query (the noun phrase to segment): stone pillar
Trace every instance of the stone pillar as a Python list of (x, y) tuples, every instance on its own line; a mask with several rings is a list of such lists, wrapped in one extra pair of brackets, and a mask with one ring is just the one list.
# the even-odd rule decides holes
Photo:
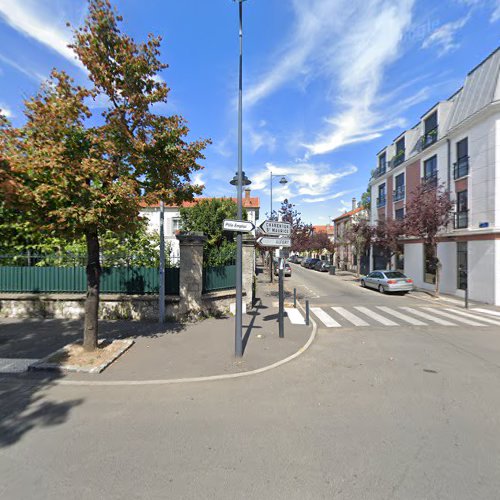
[(202, 232), (180, 233), (176, 236), (179, 241), (180, 251), (180, 275), (179, 277), (180, 287), (179, 291), (180, 295), (179, 311), (181, 315), (190, 314), (196, 314), (202, 311), (203, 306), (202, 301), (203, 277), (203, 245), (207, 237)]
[(243, 272), (242, 281), (242, 289), (246, 294), (244, 299), (248, 307), (252, 307), (254, 298), (253, 293), (253, 286), (255, 274), (255, 237), (251, 234), (244, 234), (243, 237), (242, 260), (242, 268)]

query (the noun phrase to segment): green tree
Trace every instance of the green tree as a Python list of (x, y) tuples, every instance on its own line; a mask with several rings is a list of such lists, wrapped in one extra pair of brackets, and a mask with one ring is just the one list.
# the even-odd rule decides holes
[[(145, 43), (138, 43), (120, 31), (120, 18), (107, 0), (90, 0), (87, 18), (81, 27), (75, 30), (73, 49), (86, 70), (93, 85), (91, 89), (75, 86), (69, 75), (54, 70), (50, 78), (33, 98), (25, 102), (26, 124), (20, 128), (1, 126), (2, 167), (13, 180), (4, 181), (5, 175), (0, 175), (0, 182), (10, 182), (14, 192), (8, 203), (23, 211), (40, 230), (70, 242), (85, 237), (87, 260), (87, 290), (83, 342), (84, 349), (91, 350), (97, 348), (99, 291), (101, 269), (100, 246), (102, 236), (109, 230), (117, 234), (135, 231), (140, 223), (139, 213), (141, 202), (150, 203), (160, 200), (177, 205), (201, 192), (201, 186), (192, 185), (190, 175), (201, 168), (198, 162), (207, 143), (204, 139), (187, 143), (188, 128), (182, 116), (159, 116), (152, 111), (156, 103), (166, 103), (169, 89), (157, 74), (167, 66), (159, 60), (160, 38), (150, 35)], [(109, 102), (97, 126), (97, 118), (90, 122), (92, 116), (87, 101), (99, 97)]]
[[(181, 208), (180, 212), (181, 218), (181, 226), (183, 231), (192, 232), (196, 231), (204, 233), (207, 237), (204, 247), (204, 264), (208, 266), (220, 266), (225, 265), (231, 262), (235, 259), (236, 251), (236, 244), (234, 240), (234, 233), (223, 231), (223, 223), (224, 219), (235, 219), (237, 215), (237, 205), (231, 198), (210, 198), (201, 200), (192, 206)], [(243, 214), (243, 219), (246, 219), (246, 212), (244, 209)]]

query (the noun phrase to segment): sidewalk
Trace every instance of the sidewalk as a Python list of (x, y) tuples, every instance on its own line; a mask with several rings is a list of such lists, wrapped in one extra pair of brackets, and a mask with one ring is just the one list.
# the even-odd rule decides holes
[[(61, 375), (66, 380), (100, 380), (104, 381), (119, 380), (157, 380), (212, 376), (250, 371), (270, 365), (295, 353), (307, 342), (311, 333), (311, 326), (293, 325), (285, 317), (285, 339), (278, 339), (277, 283), (267, 284), (268, 276), (260, 274), (258, 281), (256, 306), (243, 316), (243, 334), (244, 356), (238, 359), (234, 355), (235, 322), (233, 316), (220, 319), (212, 318), (194, 323), (160, 325), (156, 323), (124, 321), (100, 321), (100, 338), (134, 338), (135, 344), (98, 376), (76, 373)], [(40, 359), (63, 346), (81, 338), (82, 323), (77, 321), (51, 320), (0, 320), (0, 358)], [(25, 378), (47, 377), (47, 373), (28, 372), (17, 376)]]

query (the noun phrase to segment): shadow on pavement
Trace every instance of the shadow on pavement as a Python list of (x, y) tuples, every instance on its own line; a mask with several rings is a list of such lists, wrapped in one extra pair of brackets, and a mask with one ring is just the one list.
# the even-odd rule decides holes
[(247, 315), (251, 316), (252, 318), (247, 328), (242, 341), (243, 353), (245, 352), (246, 348), (248, 342), (253, 329), (259, 329), (263, 327), (254, 325), (257, 318), (261, 315), (260, 311), (268, 308), (264, 306), (260, 298), (256, 298), (253, 310), (248, 312)]
[(75, 399), (62, 402), (48, 400), (43, 392), (51, 386), (56, 379), (61, 378), (61, 374), (44, 372), (27, 380), (23, 377), (8, 377), (0, 378), (0, 448), (11, 446), (21, 439), (28, 432), (38, 427), (46, 427), (58, 425), (64, 423), (68, 418), (71, 410), (82, 403), (83, 399)]
[[(24, 319), (22, 320), (8, 320), (0, 322), (0, 358), (21, 358), (40, 359), (70, 343), (81, 340), (83, 335), (83, 320), (43, 319)], [(155, 322), (118, 320), (114, 321), (100, 320), (99, 325), (99, 338), (109, 340), (131, 338), (137, 339), (142, 337), (153, 338), (159, 337), (169, 334), (177, 334), (185, 330), (185, 325), (178, 323), (173, 323), (161, 325)]]

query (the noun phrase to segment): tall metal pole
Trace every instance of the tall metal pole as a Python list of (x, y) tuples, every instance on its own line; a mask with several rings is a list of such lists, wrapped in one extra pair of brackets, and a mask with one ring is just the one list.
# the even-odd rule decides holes
[(164, 202), (160, 200), (160, 225), (159, 229), (160, 235), (160, 252), (159, 275), (159, 323), (165, 323), (165, 252), (164, 229)]
[[(243, 88), (242, 77), (243, 47), (243, 0), (238, 0), (239, 6), (239, 43), (240, 47), (239, 64), (239, 87), (238, 110), (238, 173), (237, 196), (237, 217), (240, 221), (242, 217), (242, 86)], [(236, 304), (235, 327), (235, 356), (240, 358), (243, 354), (242, 343), (242, 233), (238, 232), (237, 237), (236, 270)]]
[[(272, 283), (274, 282), (273, 267), (274, 262), (273, 261), (274, 257), (273, 256), (273, 251), (271, 248), (269, 251), (269, 264), (270, 282)], [(271, 171), (270, 174), (270, 210), (269, 219), (273, 221), (273, 203), (272, 199), (273, 197), (273, 193), (272, 189), (273, 189), (272, 181), (273, 175)]]

